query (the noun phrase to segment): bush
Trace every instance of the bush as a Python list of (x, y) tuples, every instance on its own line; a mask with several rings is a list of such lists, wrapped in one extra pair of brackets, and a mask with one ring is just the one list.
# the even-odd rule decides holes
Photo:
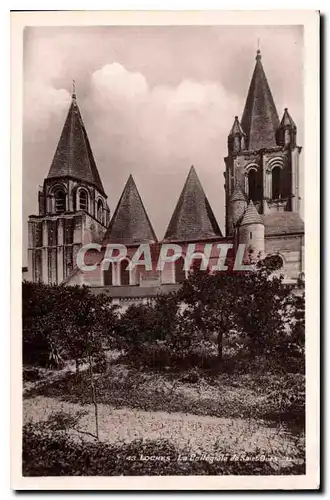
[(270, 383), (269, 392), (267, 399), (268, 411), (266, 417), (270, 417), (274, 414), (276, 414), (280, 420), (290, 422), (290, 425), (305, 426), (305, 378), (298, 375), (293, 374), (288, 376), (280, 383), (278, 382), (274, 384)]
[(128, 444), (93, 443), (75, 440), (64, 432), (58, 431), (53, 433), (28, 423), (23, 430), (23, 476), (111, 476), (128, 475), (132, 476), (151, 475), (246, 475), (305, 474), (304, 464), (296, 464), (289, 469), (273, 468), (270, 461), (236, 461), (230, 459), (231, 455), (220, 449), (213, 454), (197, 456), (197, 461), (189, 449), (179, 450), (170, 442), (166, 440), (136, 440)]
[(111, 305), (111, 297), (105, 294), (93, 295), (89, 287), (54, 285), (45, 285), (41, 283), (35, 283), (23, 282), (22, 290), (23, 296), (23, 362), (27, 364), (36, 364), (42, 366), (61, 367), (65, 359), (74, 359), (78, 366), (80, 358), (101, 353), (104, 347), (110, 347), (113, 341), (115, 324), (117, 319), (117, 307)]
[(35, 367), (30, 367), (32, 368), (24, 368), (23, 371), (23, 381), (28, 382), (33, 382), (37, 381), (41, 379), (41, 375), (39, 369)]

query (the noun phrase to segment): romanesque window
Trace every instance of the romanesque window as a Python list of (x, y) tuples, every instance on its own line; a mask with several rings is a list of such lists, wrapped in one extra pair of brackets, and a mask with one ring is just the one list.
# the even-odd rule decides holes
[(185, 278), (184, 262), (185, 262), (183, 258), (181, 257), (175, 261), (175, 282), (178, 283), (182, 282)]
[(73, 269), (73, 254), (72, 247), (67, 247), (65, 250), (64, 258), (65, 262), (65, 266), (64, 273), (65, 277), (69, 276), (71, 273)]
[(56, 284), (57, 282), (57, 250), (55, 249), (49, 249), (48, 252), (48, 280), (49, 284)]
[(71, 244), (73, 243), (74, 235), (74, 219), (64, 219), (64, 244)]
[(120, 284), (123, 285), (129, 285), (130, 283), (130, 273), (128, 269), (126, 269), (129, 263), (127, 260), (122, 260), (120, 263)]
[(97, 217), (99, 221), (103, 224), (103, 204), (101, 200), (98, 200), (97, 209)]
[(38, 222), (35, 226), (35, 246), (38, 247), (42, 247), (43, 245), (43, 224), (42, 222)]
[(55, 191), (55, 212), (58, 213), (64, 212), (66, 209), (66, 195), (63, 189), (59, 188)]
[(86, 191), (84, 190), (80, 190), (79, 195), (79, 209), (82, 210), (88, 211), (88, 196)]
[(48, 246), (56, 246), (57, 244), (57, 221), (55, 220), (49, 220), (48, 222), (47, 220), (48, 234)]
[(251, 200), (256, 201), (258, 200), (258, 174), (256, 170), (255, 169), (251, 169), (248, 174), (248, 187), (249, 199), (253, 199)]
[(279, 199), (281, 195), (281, 169), (278, 165), (272, 169), (272, 198), (275, 199)]
[(106, 268), (104, 271), (104, 285), (106, 286), (113, 285), (113, 263), (111, 262), (109, 262), (109, 266), (107, 270)]
[(41, 250), (37, 250), (35, 251), (34, 260), (34, 264), (33, 268), (34, 274), (34, 281), (37, 282), (42, 281), (43, 276), (42, 275), (42, 257)]

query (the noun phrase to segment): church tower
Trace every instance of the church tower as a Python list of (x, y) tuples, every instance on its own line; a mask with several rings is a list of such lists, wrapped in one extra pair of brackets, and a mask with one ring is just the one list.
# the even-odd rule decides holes
[(238, 186), (255, 205), (260, 214), (268, 214), (276, 212), (299, 212), (299, 157), (301, 149), (296, 143), (296, 126), (289, 113), (287, 107), (284, 111), (283, 117), (280, 121), (262, 63), (260, 50), (257, 50), (256, 62), (245, 105), (241, 120), (236, 116), (228, 137), (228, 155), (225, 159), (226, 168), (225, 177), (226, 205), (226, 236), (232, 236), (234, 232), (233, 219), (233, 195)]
[(107, 203), (107, 198), (101, 181), (78, 105), (74, 87), (71, 103), (49, 172), (38, 194), (39, 215), (30, 215), (28, 223), (28, 240), (29, 280), (36, 282), (41, 281), (45, 283), (58, 284), (66, 281), (74, 270), (77, 254), (82, 245), (92, 242), (101, 242), (104, 234), (109, 223), (110, 213)]
[(226, 213), (226, 236), (233, 238), (235, 242), (243, 243), (253, 256), (277, 255), (281, 258), (282, 266), (280, 270), (287, 280), (297, 280), (304, 270), (304, 225), (299, 213), (299, 158), (301, 149), (296, 142), (297, 128), (286, 107), (280, 121), (262, 63), (259, 49), (256, 58), (256, 62), (241, 120), (236, 115), (228, 137), (228, 155), (225, 159), (226, 168), (225, 175)]

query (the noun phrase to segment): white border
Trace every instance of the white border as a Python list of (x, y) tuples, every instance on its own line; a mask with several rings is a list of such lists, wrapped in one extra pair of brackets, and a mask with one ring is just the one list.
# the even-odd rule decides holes
[[(319, 139), (319, 18), (317, 11), (192, 11), (188, 12), (152, 11), (100, 12), (96, 11), (64, 12), (25, 12), (11, 14), (11, 164), (12, 225), (11, 242), (12, 247), (11, 284), (11, 323), (12, 327), (11, 348), (11, 478), (13, 489), (51, 489), (138, 490), (143, 489), (174, 490), (281, 489), (313, 489), (318, 487), (319, 479), (319, 305)], [(101, 25), (105, 24), (118, 25), (220, 25), (290, 25), (297, 24), (304, 25), (305, 55), (304, 61), (305, 101), (305, 132), (304, 149), (306, 170), (305, 175), (305, 188), (306, 265), (306, 310), (307, 416), (307, 471), (305, 476), (231, 476), (117, 477), (100, 477), (22, 478), (21, 473), (21, 418), (22, 414), (21, 353), (21, 278), (22, 244), (21, 224), (22, 176), (22, 35), (24, 26), (89, 25)]]

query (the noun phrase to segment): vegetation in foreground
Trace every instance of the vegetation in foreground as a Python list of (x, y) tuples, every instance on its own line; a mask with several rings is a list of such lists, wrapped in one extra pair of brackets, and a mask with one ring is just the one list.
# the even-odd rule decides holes
[(171, 442), (162, 439), (152, 440), (135, 440), (127, 444), (94, 443), (73, 439), (66, 428), (59, 430), (58, 421), (55, 429), (46, 423), (25, 426), (23, 432), (23, 476), (87, 476), (144, 475), (269, 475), (288, 474), (288, 467), (290, 475), (300, 475), (305, 473), (304, 456), (302, 451), (300, 460), (290, 463), (258, 451), (252, 455), (246, 454), (234, 454), (220, 446), (208, 453), (197, 454), (191, 451), (188, 447), (180, 450)]
[[(232, 418), (260, 418), (286, 425), (296, 432), (303, 432), (305, 409), (304, 368), (304, 296), (294, 296), (284, 284), (282, 276), (272, 276), (275, 267), (274, 262), (262, 261), (254, 273), (210, 273), (196, 270), (184, 281), (180, 292), (167, 296), (161, 296), (153, 303), (129, 307), (125, 313), (120, 314), (106, 294), (92, 295), (88, 288), (23, 283), (23, 361), (29, 365), (60, 368), (69, 360), (75, 360), (76, 373), (67, 375), (51, 383), (41, 383), (29, 392), (30, 397), (41, 395), (83, 404), (94, 403), (96, 432), (98, 437), (98, 403), (104, 403), (116, 408), (126, 407), (150, 411), (182, 412), (198, 415), (210, 415)], [(69, 436), (52, 431), (46, 441), (37, 429), (30, 426), (24, 430), (24, 465), (26, 474), (36, 475), (39, 462), (41, 475), (43, 462), (45, 474), (88, 474), (81, 466), (73, 467), (66, 473), (71, 462), (66, 455), (75, 457), (77, 445), (72, 443)], [(178, 474), (252, 474), (275, 473), (276, 466), (270, 473), (268, 463), (211, 464), (207, 462), (187, 465), (171, 459), (168, 464), (152, 465), (153, 472), (143, 472), (147, 466), (130, 462), (124, 473), (147, 474), (170, 474), (173, 466)], [(126, 448), (103, 443), (82, 443), (79, 453), (90, 457), (90, 471), (98, 468), (93, 455), (109, 454), (109, 465), (102, 466), (97, 474), (112, 475), (120, 466), (115, 457), (127, 452)], [(63, 467), (55, 471), (48, 460), (54, 450), (63, 450), (61, 462)], [(117, 364), (107, 362), (106, 352), (116, 348), (123, 354)], [(149, 442), (154, 454), (159, 454), (159, 444)], [(165, 443), (174, 454), (179, 452), (173, 443)], [(27, 376), (39, 378), (37, 368)], [(130, 443), (137, 450), (146, 443)], [(82, 364), (88, 364), (88, 371), (82, 371)], [(38, 462), (34, 454), (45, 459)]]

